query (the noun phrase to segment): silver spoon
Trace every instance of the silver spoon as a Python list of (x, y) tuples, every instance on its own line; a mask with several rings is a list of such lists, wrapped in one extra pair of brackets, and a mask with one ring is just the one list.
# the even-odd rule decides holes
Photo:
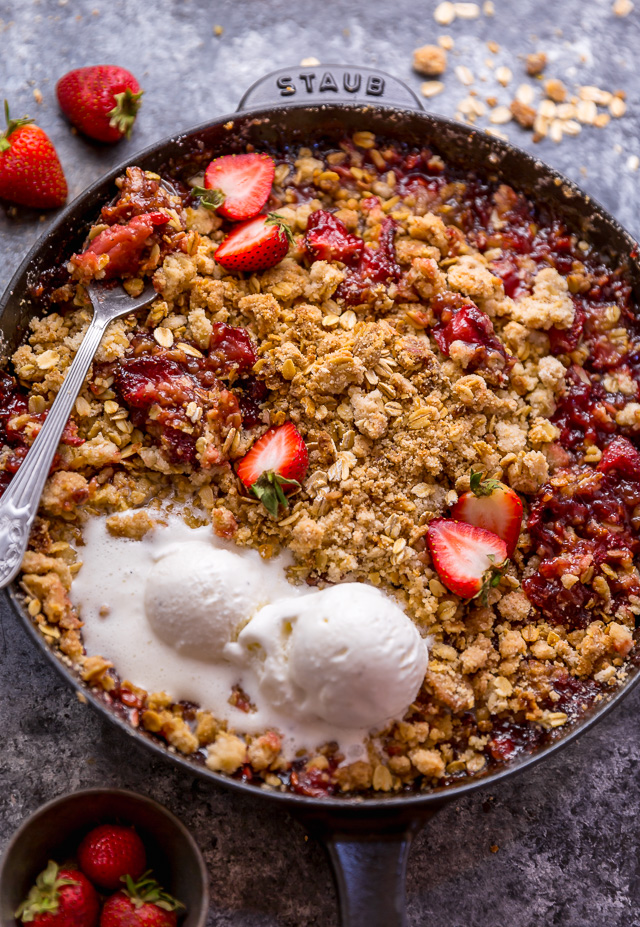
[(135, 311), (151, 303), (158, 296), (150, 282), (140, 296), (132, 298), (121, 288), (109, 289), (91, 285), (88, 290), (94, 313), (91, 323), (70, 367), (40, 431), (19, 469), (0, 500), (0, 589), (9, 584), (18, 573), (28, 544), (31, 526), (36, 515), (41, 495), (62, 434), (96, 351), (110, 322)]

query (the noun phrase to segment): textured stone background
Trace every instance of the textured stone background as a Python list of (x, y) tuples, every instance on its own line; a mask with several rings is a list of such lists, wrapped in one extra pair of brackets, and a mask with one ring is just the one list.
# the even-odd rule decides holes
[[(270, 0), (153, 0), (0, 0), (0, 92), (10, 100), (15, 116), (27, 111), (49, 132), (61, 155), (73, 197), (119, 159), (165, 135), (234, 109), (244, 89), (260, 75), (312, 55), (325, 62), (380, 66), (419, 89), (420, 79), (410, 71), (410, 50), (447, 32), (455, 38), (445, 93), (428, 103), (435, 112), (451, 115), (467, 91), (453, 78), (452, 67), (460, 62), (488, 80), (475, 86), (506, 101), (510, 95), (496, 84), (485, 64), (489, 38), (501, 44), (496, 63), (509, 65), (514, 73), (512, 91), (524, 76), (522, 56), (541, 47), (550, 55), (548, 74), (572, 83), (627, 90), (629, 113), (603, 130), (587, 127), (578, 138), (532, 146), (531, 137), (510, 124), (510, 138), (564, 171), (605, 204), (635, 234), (640, 233), (636, 189), (640, 175), (627, 167), (628, 156), (640, 153), (638, 134), (640, 75), (637, 68), (640, 7), (624, 20), (612, 16), (610, 0), (495, 0), (496, 16), (440, 28), (432, 20), (433, 0), (334, 0), (330, 2)], [(640, 690), (606, 721), (558, 756), (494, 790), (486, 790), (443, 809), (415, 842), (409, 865), (408, 902), (410, 927), (536, 927), (540, 925), (629, 927), (640, 924), (640, 869), (637, 834), (640, 793), (638, 774)], [(209, 924), (218, 927), (334, 927), (337, 923), (335, 896), (324, 854), (287, 816), (187, 776), (135, 746), (81, 705), (32, 645), (3, 600), (0, 604), (0, 848), (23, 819), (47, 798), (78, 788), (106, 784), (134, 788), (167, 804), (189, 825), (204, 852), (211, 876), (212, 902)], [(56, 78), (73, 66), (114, 61), (134, 71), (147, 91), (132, 140), (113, 148), (99, 147), (70, 133), (54, 102)], [(48, 217), (0, 210), (0, 286), (4, 288), (25, 252), (46, 227)], [(34, 87), (44, 95), (40, 106), (33, 101)], [(220, 39), (213, 35), (213, 24), (225, 27)]]

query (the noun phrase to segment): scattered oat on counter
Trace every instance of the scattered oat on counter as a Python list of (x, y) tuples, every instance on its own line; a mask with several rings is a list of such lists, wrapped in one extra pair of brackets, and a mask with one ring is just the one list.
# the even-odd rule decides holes
[(546, 67), (547, 63), (547, 55), (543, 52), (536, 52), (528, 55), (526, 59), (526, 71), (531, 76), (536, 76), (542, 73)]
[[(486, 118), (485, 132), (508, 141), (508, 136), (496, 127), (505, 126), (512, 121), (533, 134), (533, 142), (539, 142), (547, 138), (559, 145), (565, 138), (578, 136), (585, 126), (603, 130), (614, 119), (622, 118), (628, 110), (623, 90), (610, 91), (593, 85), (571, 85), (557, 77), (541, 78), (549, 63), (546, 52), (539, 50), (526, 55), (523, 68), (534, 81), (519, 84), (512, 99), (505, 100), (501, 90), (483, 95), (484, 100), (479, 99), (482, 90), (474, 88), (492, 79), (503, 88), (508, 88), (515, 77), (512, 68), (489, 57), (483, 63), (490, 73), (474, 73), (467, 64), (458, 63), (452, 68), (457, 81), (469, 90), (467, 96), (457, 102), (454, 116), (458, 121), (473, 125)], [(413, 54), (413, 69), (429, 77), (443, 78), (447, 63), (446, 52), (454, 50), (454, 40), (449, 34), (437, 38), (437, 45), (429, 44), (416, 49)], [(449, 25), (457, 19), (474, 20), (481, 14), (478, 4), (442, 2), (433, 13), (438, 25)], [(446, 89), (444, 79), (423, 82), (420, 89), (425, 98), (435, 97)], [(617, 16), (627, 15), (634, 8), (630, 0), (617, 0), (613, 9)], [(498, 55), (502, 48), (491, 38), (486, 44), (491, 55)], [(492, 3), (485, 3), (481, 11), (488, 16), (494, 12)]]

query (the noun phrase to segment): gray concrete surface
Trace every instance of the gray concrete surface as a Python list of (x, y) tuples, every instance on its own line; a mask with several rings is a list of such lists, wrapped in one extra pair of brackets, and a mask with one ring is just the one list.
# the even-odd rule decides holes
[[(434, 112), (450, 115), (467, 91), (453, 77), (453, 66), (466, 63), (475, 74), (478, 92), (507, 101), (524, 76), (522, 56), (541, 47), (550, 55), (548, 74), (572, 83), (627, 90), (629, 113), (603, 129), (590, 128), (558, 145), (548, 140), (537, 146), (513, 124), (505, 128), (512, 139), (564, 171), (605, 204), (635, 235), (640, 231), (638, 174), (627, 165), (629, 156), (640, 154), (638, 44), (640, 37), (640, 6), (625, 20), (612, 15), (611, 0), (494, 0), (496, 16), (439, 27), (433, 21), (434, 0), (335, 0), (328, 2), (269, 0), (154, 0), (0, 0), (0, 91), (17, 115), (27, 111), (49, 132), (61, 156), (73, 197), (115, 162), (167, 134), (233, 109), (245, 88), (260, 75), (312, 55), (325, 62), (377, 65), (419, 87), (421, 79), (410, 71), (410, 50), (445, 33), (455, 38), (445, 93), (428, 102)], [(611, 717), (561, 754), (514, 780), (444, 808), (417, 839), (409, 862), (408, 906), (410, 927), (629, 927), (640, 924), (640, 870), (637, 829), (640, 800), (638, 773), (640, 692), (636, 691)], [(163, 801), (189, 825), (205, 854), (211, 876), (212, 902), (209, 924), (218, 927), (335, 927), (338, 915), (330, 874), (322, 851), (291, 818), (187, 776), (135, 746), (81, 704), (32, 645), (3, 601), (0, 611), (0, 849), (20, 822), (46, 799), (77, 788), (106, 784), (133, 788)], [(99, 147), (71, 134), (57, 108), (54, 95), (55, 80), (73, 66), (117, 62), (135, 72), (147, 93), (132, 139), (115, 147)], [(0, 209), (0, 288), (5, 286), (24, 253), (51, 220), (24, 211), (14, 215)], [(511, 68), (515, 78), (507, 91), (497, 84), (486, 64), (488, 39), (502, 46), (494, 60)], [(34, 102), (34, 88), (42, 92), (42, 103)], [(220, 38), (212, 30), (217, 23), (224, 28)]]

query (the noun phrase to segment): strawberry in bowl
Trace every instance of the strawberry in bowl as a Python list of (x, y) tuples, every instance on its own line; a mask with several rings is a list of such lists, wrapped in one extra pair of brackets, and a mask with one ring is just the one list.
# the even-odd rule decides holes
[(104, 904), (100, 917), (100, 927), (177, 927), (178, 912), (184, 908), (182, 904), (166, 892), (147, 872), (137, 883), (129, 875), (125, 879), (125, 887), (109, 898)]
[(32, 924), (36, 927), (95, 927), (98, 921), (99, 905), (99, 898), (95, 888), (85, 876), (74, 868), (66, 866), (62, 867), (51, 860), (46, 869), (39, 874), (27, 898), (16, 911), (16, 917), (24, 924)]
[(78, 860), (80, 868), (93, 884), (101, 889), (114, 890), (120, 887), (124, 878), (128, 876), (134, 880), (141, 877), (146, 868), (146, 853), (144, 845), (140, 837), (133, 828), (120, 825), (104, 824), (95, 828), (86, 835), (78, 849)]

